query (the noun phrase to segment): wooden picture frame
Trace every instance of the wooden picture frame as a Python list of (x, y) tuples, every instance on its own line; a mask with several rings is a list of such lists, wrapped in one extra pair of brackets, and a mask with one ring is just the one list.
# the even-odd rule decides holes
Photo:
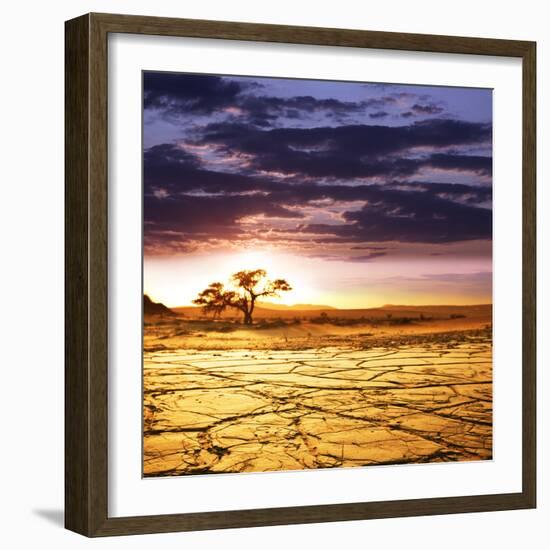
[[(534, 508), (536, 504), (536, 304), (536, 229), (535, 206), (536, 163), (535, 129), (536, 119), (536, 46), (534, 42), (258, 24), (102, 14), (88, 14), (66, 22), (65, 175), (66, 198), (65, 213), (66, 257), (65, 413), (65, 527), (88, 537), (367, 519)], [(212, 38), (223, 40), (256, 41), (413, 51), (514, 57), (521, 59), (523, 75), (523, 182), (523, 221), (522, 424), (523, 428), (522, 469), (523, 490), (516, 493), (292, 507), (130, 517), (108, 517), (108, 422), (107, 391), (108, 369), (107, 329), (108, 318), (107, 109), (107, 38), (109, 33)]]

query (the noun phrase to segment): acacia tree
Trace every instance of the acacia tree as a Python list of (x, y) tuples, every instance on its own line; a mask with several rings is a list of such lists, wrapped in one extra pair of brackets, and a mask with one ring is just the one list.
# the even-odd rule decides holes
[(250, 326), (253, 322), (253, 314), (257, 299), (264, 297), (277, 297), (281, 292), (293, 290), (290, 285), (285, 279), (269, 279), (265, 270), (261, 269), (240, 271), (232, 275), (231, 281), (236, 290), (225, 290), (224, 285), (218, 282), (210, 284), (208, 288), (202, 291), (193, 303), (201, 305), (206, 313), (214, 313), (214, 318), (219, 316), (228, 307), (239, 309), (243, 314), (243, 323)]
[(193, 303), (202, 307), (204, 313), (208, 314), (212, 313), (214, 319), (219, 318), (221, 314), (231, 303), (236, 298), (236, 293), (232, 291), (226, 291), (223, 284), (218, 282), (212, 282), (206, 289), (199, 293), (198, 297), (193, 302)]
[(244, 316), (244, 324), (250, 325), (254, 322), (252, 317), (257, 299), (263, 297), (278, 297), (280, 292), (293, 290), (290, 285), (285, 279), (278, 279), (272, 280), (268, 278), (265, 270), (261, 269), (255, 270), (246, 270), (235, 273), (231, 278), (232, 282), (237, 289), (238, 299), (231, 304), (242, 311)]

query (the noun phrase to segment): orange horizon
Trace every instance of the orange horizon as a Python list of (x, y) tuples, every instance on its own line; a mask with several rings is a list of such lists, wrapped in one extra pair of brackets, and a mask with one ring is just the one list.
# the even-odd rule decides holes
[[(272, 311), (281, 310), (294, 310), (299, 311), (301, 306), (311, 309), (321, 310), (326, 309), (331, 309), (341, 311), (346, 311), (367, 310), (389, 308), (426, 308), (465, 307), (472, 307), (493, 306), (493, 301), (465, 303), (426, 303), (418, 304), (396, 303), (387, 303), (377, 306), (339, 307), (328, 304), (302, 303), (286, 304), (264, 301), (266, 302), (258, 302), (257, 308), (262, 309), (271, 309), (270, 305), (275, 306)], [(191, 305), (167, 305), (162, 302), (152, 297), (150, 293), (144, 292), (153, 302), (160, 303), (173, 310), (178, 309), (201, 309), (201, 306)]]

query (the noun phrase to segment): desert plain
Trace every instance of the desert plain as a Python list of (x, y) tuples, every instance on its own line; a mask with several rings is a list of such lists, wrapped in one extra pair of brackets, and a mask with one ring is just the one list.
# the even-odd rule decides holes
[(460, 306), (390, 306), (361, 310), (317, 309), (313, 306), (286, 307), (263, 304), (257, 309), (253, 326), (242, 326), (238, 317), (225, 314), (218, 319), (206, 318), (198, 307), (168, 309), (148, 301), (144, 310), (143, 413), (143, 473), (145, 477), (289, 470), (492, 459), (492, 305)]

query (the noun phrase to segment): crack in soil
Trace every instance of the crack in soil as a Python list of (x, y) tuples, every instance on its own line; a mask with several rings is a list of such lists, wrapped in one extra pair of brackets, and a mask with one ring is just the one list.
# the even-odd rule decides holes
[(330, 346), (315, 349), (251, 350), (169, 350), (144, 353), (144, 476), (151, 476), (284, 470), (488, 459), (492, 457), (492, 342), (488, 332), (469, 339), (463, 335), (454, 339), (446, 333), (444, 340), (428, 339), (362, 349)]

